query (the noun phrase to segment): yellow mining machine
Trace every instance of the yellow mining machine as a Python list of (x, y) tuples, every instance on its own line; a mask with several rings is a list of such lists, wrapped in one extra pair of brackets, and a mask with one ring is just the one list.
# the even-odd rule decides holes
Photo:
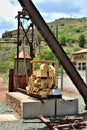
[(26, 89), (26, 90), (28, 94), (41, 95), (41, 96), (46, 95), (46, 96), (48, 95), (52, 95), (52, 90), (57, 88), (56, 83), (56, 72), (55, 65), (53, 61), (39, 60), (33, 60), (31, 61), (32, 67), (32, 74), (30, 78), (29, 76), (29, 81), (27, 86)]

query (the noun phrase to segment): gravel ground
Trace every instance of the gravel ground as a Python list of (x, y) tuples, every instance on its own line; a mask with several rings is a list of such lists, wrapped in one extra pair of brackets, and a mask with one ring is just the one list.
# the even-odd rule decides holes
[[(0, 122), (0, 130), (49, 130), (49, 129), (45, 124), (41, 123), (42, 122), (38, 119), (30, 119), (26, 120), (19, 116), (17, 116), (17, 121), (11, 121), (7, 122), (9, 121)], [(79, 107), (78, 105), (79, 112), (78, 117), (82, 117), (86, 118), (87, 117), (87, 113), (84, 109), (85, 105), (81, 96), (77, 94), (78, 95), (70, 93), (65, 93), (65, 95), (68, 95), (70, 97), (74, 97), (78, 98), (79, 102)], [(0, 114), (15, 114), (15, 113), (11, 107), (7, 105), (6, 104), (5, 100), (1, 100), (0, 103)], [(81, 128), (83, 130), (87, 130), (87, 127), (83, 128)], [(67, 129), (70, 130), (70, 129), (71, 128)], [(79, 130), (81, 129), (79, 127)]]
[[(6, 104), (5, 99), (5, 95), (7, 91), (6, 89), (5, 90), (1, 89), (4, 86), (5, 89), (6, 87), (5, 87), (6, 85), (5, 84), (3, 85), (1, 81), (2, 81), (0, 78), (0, 115), (5, 114), (11, 114), (16, 115), (17, 119), (17, 121), (0, 121), (0, 130), (49, 130), (49, 128), (43, 123), (38, 119), (30, 119), (26, 120), (19, 116), (14, 111), (11, 107)], [(77, 93), (71, 93), (70, 90), (67, 94), (67, 92), (63, 92), (63, 95), (66, 95), (70, 97), (74, 97), (78, 98), (79, 104), (78, 108), (79, 114), (78, 113), (77, 117), (84, 117), (87, 121), (87, 111), (84, 110), (85, 105), (83, 100), (81, 96)], [(83, 128), (79, 128), (78, 130), (87, 130), (87, 127)], [(71, 130), (70, 128), (67, 130)]]
[[(2, 122), (4, 121), (0, 122), (0, 130), (50, 130), (44, 125), (46, 124), (40, 123), (42, 122), (38, 119), (32, 119), (26, 120), (21, 117), (17, 116), (18, 121), (17, 119), (17, 121), (13, 121), (7, 122), (9, 121)], [(10, 106), (6, 105), (6, 102), (4, 101), (0, 101), (0, 114), (8, 114), (6, 113), (11, 114), (15, 114), (13, 110)]]

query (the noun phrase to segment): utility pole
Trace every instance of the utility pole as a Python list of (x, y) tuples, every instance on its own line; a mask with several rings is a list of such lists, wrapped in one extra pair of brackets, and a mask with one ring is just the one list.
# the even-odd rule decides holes
[(56, 18), (55, 22), (56, 28), (56, 39), (58, 39), (58, 20)]

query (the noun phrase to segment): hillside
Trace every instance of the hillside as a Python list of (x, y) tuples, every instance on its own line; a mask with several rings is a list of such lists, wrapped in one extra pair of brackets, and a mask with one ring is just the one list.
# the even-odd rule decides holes
[[(54, 34), (58, 39), (58, 41), (61, 41), (61, 37), (65, 37), (65, 39), (68, 47), (68, 44), (72, 44), (74, 43), (78, 44), (79, 37), (80, 35), (84, 35), (87, 40), (87, 34), (86, 36), (87, 32), (87, 18), (83, 17), (85, 18), (77, 18), (79, 19), (73, 18), (64, 18), (56, 19), (56, 20), (49, 23), (47, 23), (50, 28)], [(5, 40), (6, 39), (7, 42), (11, 37), (11, 39), (13, 38), (11, 34), (12, 33), (12, 29), (10, 32), (6, 31), (6, 32), (2, 34), (2, 38), (3, 36)], [(36, 39), (36, 37), (38, 34), (38, 33), (35, 29), (34, 33), (35, 37)], [(16, 41), (14, 38), (14, 42)], [(14, 29), (13, 32), (15, 31)]]
[[(60, 18), (62, 19), (58, 19), (52, 22), (48, 23), (48, 25), (54, 34), (65, 51), (69, 57), (73, 54), (72, 53), (81, 49), (81, 47), (79, 47), (79, 39), (80, 35), (84, 35), (85, 36), (85, 40), (87, 41), (87, 27), (86, 22), (87, 24), (87, 18), (82, 18), (78, 19), (72, 18)], [(15, 44), (9, 43), (2, 43), (0, 42), (0, 73), (9, 71), (9, 67), (10, 68), (14, 66), (14, 57), (16, 54), (16, 49), (17, 47), (15, 42)], [(39, 33), (36, 33), (35, 36), (35, 38), (39, 36), (40, 43), (41, 47), (38, 47), (37, 48), (38, 44), (36, 44), (36, 39), (34, 39), (34, 43), (37, 45), (35, 47), (36, 51), (36, 58), (38, 58), (37, 54), (38, 50), (38, 48), (40, 49), (40, 48), (42, 49), (41, 52), (43, 56), (44, 59), (48, 59), (51, 57), (46, 55), (51, 55), (51, 53), (49, 49), (48, 50), (48, 47), (46, 51), (46, 43), (41, 41), (43, 40)], [(0, 39), (0, 41), (7, 41), (10, 42), (12, 39), (12, 37), (8, 37), (8, 35), (5, 36), (7, 37)], [(84, 48), (86, 48), (87, 46), (87, 42), (86, 42)], [(16, 40), (17, 39), (14, 39), (14, 43)], [(52, 54), (51, 58), (55, 56), (53, 56)], [(45, 47), (43, 46), (44, 44), (45, 46)], [(44, 50), (45, 48), (45, 52)], [(56, 58), (52, 58), (54, 59)]]
[(9, 44), (3, 43), (5, 44), (0, 44), (0, 70), (1, 74), (4, 70), (5, 73), (7, 70), (7, 68), (13, 67), (14, 62), (14, 58), (16, 54), (16, 45), (14, 44)]
[(62, 19), (58, 19), (53, 22), (52, 22), (48, 24), (54, 33), (56, 34), (56, 28), (58, 25), (58, 35), (59, 39), (61, 36), (65, 36), (67, 40), (67, 42), (73, 41), (74, 42), (78, 41), (79, 36), (82, 34), (84, 34), (86, 37), (87, 38), (86, 34), (87, 32), (87, 18), (78, 18), (80, 19), (72, 18), (60, 18)]

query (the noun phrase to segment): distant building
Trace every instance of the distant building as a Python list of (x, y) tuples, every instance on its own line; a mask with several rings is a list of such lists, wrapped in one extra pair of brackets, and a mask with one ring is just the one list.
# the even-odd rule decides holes
[(71, 60), (73, 64), (74, 64), (77, 69), (81, 70), (85, 70), (87, 65), (87, 49), (82, 49), (84, 50), (81, 50), (72, 54)]
[(11, 30), (12, 38), (17, 38), (17, 30), (13, 30), (12, 32)]
[(12, 30), (14, 31), (7, 31), (2, 34), (2, 38), (17, 38), (17, 30)]
[[(17, 38), (17, 32), (18, 34), (17, 30), (13, 30), (8, 32), (12, 33), (11, 34), (12, 39), (13, 38)], [(24, 33), (22, 29), (20, 33)]]
[[(5, 36), (4, 38), (8, 36), (11, 38), (17, 38), (17, 32), (18, 34), (17, 30), (13, 30), (11, 31), (7, 31), (1, 35)], [(34, 30), (34, 34), (33, 32), (34, 37), (38, 36), (36, 35), (40, 33), (38, 31), (35, 27)], [(30, 29), (27, 34), (27, 36), (31, 37), (32, 35), (32, 30)], [(23, 30), (21, 28), (20, 33), (20, 34), (25, 35)], [(27, 31), (25, 28), (25, 33)], [(5, 34), (6, 34), (7, 35), (5, 35)]]

